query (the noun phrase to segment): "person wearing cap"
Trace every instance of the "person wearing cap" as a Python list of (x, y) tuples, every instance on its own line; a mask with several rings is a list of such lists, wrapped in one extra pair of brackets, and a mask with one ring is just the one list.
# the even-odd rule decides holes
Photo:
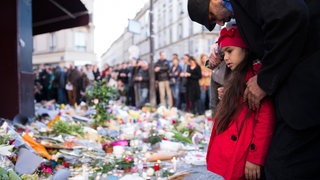
[(243, 179), (260, 179), (268, 148), (273, 134), (275, 119), (274, 107), (271, 98), (266, 98), (261, 101), (261, 105), (259, 111), (254, 111), (248, 108), (247, 104), (243, 100), (243, 95), (246, 85), (246, 81), (257, 73), (261, 66), (260, 62), (256, 60), (240, 36), (237, 27), (232, 27), (229, 29), (225, 28), (221, 30), (220, 35), (218, 40), (218, 44), (224, 54), (224, 60), (227, 66), (226, 73), (226, 78), (224, 81), (224, 94), (217, 108), (214, 119), (214, 124), (211, 135), (207, 153), (207, 169), (221, 176), (226, 180)]
[(235, 18), (239, 29), (240, 34), (250, 49), (262, 62), (262, 66), (257, 75), (248, 80), (245, 92), (244, 97), (251, 109), (257, 109), (261, 106), (261, 101), (266, 95), (273, 96), (275, 105), (277, 121), (274, 136), (271, 142), (266, 160), (265, 170), (267, 179), (320, 179), (319, 165), (320, 153), (313, 152), (320, 152), (320, 120), (318, 112), (320, 108), (320, 72), (318, 68), (320, 65), (320, 0), (261, 0), (257, 1), (245, 0), (188, 0), (188, 10), (191, 20), (195, 21), (205, 26), (211, 31), (216, 23), (222, 25), (231, 18)]
[(147, 103), (149, 102), (149, 90), (150, 86), (149, 84), (150, 78), (149, 74), (148, 63), (144, 60), (143, 60), (139, 62), (138, 66), (140, 66), (140, 67), (137, 74), (135, 78), (135, 82), (139, 85), (138, 91), (139, 95), (139, 106), (137, 107), (141, 108)]

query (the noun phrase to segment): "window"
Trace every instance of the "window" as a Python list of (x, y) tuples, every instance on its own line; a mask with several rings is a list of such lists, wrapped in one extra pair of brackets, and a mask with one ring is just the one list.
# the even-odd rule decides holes
[(173, 39), (172, 41), (172, 28), (170, 28), (169, 33), (169, 43), (172, 43)]
[(56, 33), (50, 33), (49, 36), (49, 48), (51, 52), (55, 51), (56, 50), (57, 42)]
[(183, 27), (181, 23), (179, 23), (178, 28), (178, 33), (177, 31), (178, 35), (178, 38), (181, 40), (183, 37)]
[(179, 4), (178, 15), (181, 16), (184, 14), (183, 7), (183, 6), (182, 2), (179, 2)]
[(77, 51), (85, 51), (86, 49), (86, 33), (82, 32), (76, 32), (75, 35), (75, 47)]

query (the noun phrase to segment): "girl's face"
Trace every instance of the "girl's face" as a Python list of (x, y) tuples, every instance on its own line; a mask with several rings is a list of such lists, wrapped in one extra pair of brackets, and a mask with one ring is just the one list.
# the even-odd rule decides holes
[(222, 52), (224, 53), (224, 59), (226, 63), (227, 67), (228, 67), (232, 70), (233, 70), (244, 60), (246, 52), (245, 49), (239, 47), (233, 46), (226, 46), (222, 48)]

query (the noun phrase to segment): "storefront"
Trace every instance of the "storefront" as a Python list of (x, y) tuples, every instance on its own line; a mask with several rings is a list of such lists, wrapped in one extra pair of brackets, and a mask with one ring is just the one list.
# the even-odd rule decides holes
[(20, 114), (27, 117), (32, 117), (34, 113), (33, 80), (32, 63), (32, 53), (33, 47), (32, 36), (34, 35), (80, 26), (88, 25), (90, 18), (87, 10), (80, 0), (11, 0), (2, 2), (0, 14), (2, 22), (2, 26), (0, 29), (0, 34), (1, 38), (0, 45), (1, 58), (0, 63), (0, 82), (1, 86), (0, 91), (1, 96), (0, 117), (9, 119), (13, 119), (15, 115)]

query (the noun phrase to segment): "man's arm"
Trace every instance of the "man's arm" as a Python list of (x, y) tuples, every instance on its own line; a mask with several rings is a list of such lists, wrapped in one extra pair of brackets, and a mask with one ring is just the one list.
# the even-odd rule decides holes
[(303, 44), (305, 43), (308, 29), (308, 11), (306, 6), (298, 0), (261, 0), (257, 2), (257, 12), (259, 12), (258, 21), (261, 22), (261, 29), (264, 35), (263, 39), (264, 45), (263, 43), (264, 54), (262, 58), (262, 67), (258, 73), (257, 77), (254, 77), (247, 82), (247, 89), (245, 90), (244, 99), (248, 101), (249, 107), (254, 110), (258, 108), (261, 100), (267, 95), (273, 95), (285, 80), (288, 76), (294, 67), (300, 60), (301, 54), (303, 50)]
[(264, 35), (264, 55), (262, 58), (262, 67), (258, 74), (257, 82), (262, 89), (269, 95), (272, 95), (289, 75), (295, 65), (299, 62), (303, 49), (303, 45), (307, 38), (309, 17), (308, 16), (308, 10), (303, 1), (297, 0), (259, 0), (257, 3), (257, 10), (261, 15), (260, 19), (263, 23), (261, 28)]

